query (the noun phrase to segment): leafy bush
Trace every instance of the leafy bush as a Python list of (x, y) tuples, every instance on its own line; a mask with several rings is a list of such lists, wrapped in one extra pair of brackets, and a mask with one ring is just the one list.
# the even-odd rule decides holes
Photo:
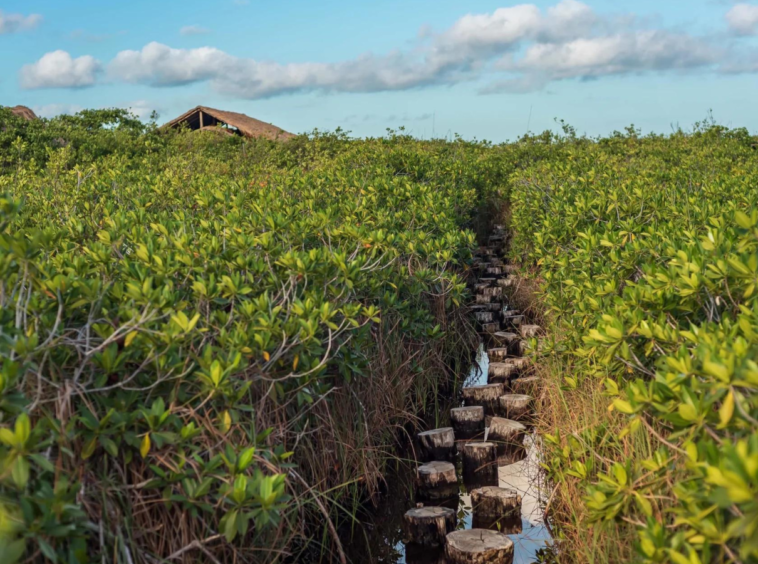
[[(467, 347), (455, 347), (445, 328), (456, 323), (452, 315), (465, 294), (465, 281), (459, 271), (475, 242), (469, 226), (481, 202), (495, 195), (497, 185), (489, 176), (503, 157), (484, 144), (419, 142), (399, 134), (385, 140), (351, 141), (343, 135), (301, 137), (290, 144), (217, 138), (212, 135), (143, 130), (124, 115), (89, 113), (30, 125), (6, 120), (0, 157), (6, 168), (0, 182), (0, 340), (0, 554), (3, 563), (21, 559), (151, 561), (161, 557), (194, 558), (200, 549), (246, 561), (271, 559), (288, 551), (295, 534), (308, 535), (307, 483), (330, 493), (362, 481), (354, 496), (375, 488), (395, 427), (412, 419)], [(386, 363), (383, 358), (393, 350), (402, 353)], [(323, 493), (312, 502), (324, 511)], [(467, 334), (462, 325), (451, 336)]]
[[(546, 435), (548, 454), (546, 468), (557, 483), (577, 482), (585, 489), (585, 508), (579, 527), (596, 521), (606, 528), (631, 526), (637, 533), (638, 558), (650, 563), (749, 562), (758, 560), (758, 212), (758, 158), (753, 139), (744, 131), (703, 124), (691, 134), (641, 137), (633, 129), (597, 142), (575, 139), (556, 148), (553, 156), (514, 174), (511, 188), (516, 257), (540, 268), (546, 309), (554, 321), (554, 334), (560, 337), (555, 353), (562, 362), (563, 403), (589, 397), (585, 392), (602, 380), (611, 414), (598, 413), (595, 423), (586, 428)], [(622, 416), (624, 428), (617, 434), (616, 415)], [(558, 403), (544, 409), (564, 410)]]

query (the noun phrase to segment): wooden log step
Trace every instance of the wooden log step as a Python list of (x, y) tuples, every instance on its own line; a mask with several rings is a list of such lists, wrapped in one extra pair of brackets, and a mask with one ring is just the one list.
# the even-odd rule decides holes
[(477, 322), (484, 323), (492, 323), (496, 312), (488, 311), (475, 311), (475, 318)]
[(488, 304), (493, 302), (493, 297), (489, 295), (485, 295), (480, 293), (477, 293), (475, 297), (476, 303), (479, 304)]
[(528, 377), (521, 377), (510, 381), (509, 386), (511, 392), (515, 394), (527, 394), (535, 397), (539, 387), (540, 378), (536, 376), (530, 376)]
[(419, 495), (424, 498), (433, 500), (438, 499), (445, 499), (457, 495), (458, 491), (458, 485), (455, 467), (451, 462), (439, 461), (434, 461), (422, 465), (417, 468), (417, 486)]
[(468, 530), (460, 530), (449, 533), (446, 538), (445, 551), (446, 560), (448, 564), (512, 564), (514, 555), (514, 544), (504, 533), (483, 529), (470, 529)]
[(463, 475), (465, 481), (481, 479), (485, 479), (488, 477), (495, 477), (494, 483), (496, 483), (497, 473), (497, 444), (490, 442), (469, 442), (464, 445), (463, 450)]
[(499, 402), (498, 398), (505, 393), (505, 386), (501, 383), (490, 384), (467, 387), (463, 387), (463, 399), (466, 406), (482, 406), (486, 415), (494, 415), (497, 411), (499, 407)]
[(513, 314), (505, 313), (503, 316), (504, 323), (511, 325), (517, 328), (523, 324), (524, 316), (521, 314)]
[(498, 287), (489, 287), (489, 286), (477, 291), (481, 294), (496, 297), (502, 296), (502, 288)]
[(516, 490), (494, 486), (486, 486), (472, 490), (471, 495), (473, 513), (481, 517), (486, 517), (498, 519), (521, 515), (521, 511), (522, 499)]
[(529, 364), (528, 358), (505, 358), (500, 361), (494, 362), (491, 361), (488, 368), (488, 383), (497, 383), (501, 382), (505, 383), (517, 377)]
[(452, 459), (454, 455), (455, 441), (454, 431), (452, 427), (446, 427), (422, 432), (418, 434), (419, 443), (425, 460), (429, 461), (438, 460), (448, 460)]
[(473, 311), (487, 311), (498, 312), (503, 308), (502, 304), (498, 302), (493, 303), (475, 304), (468, 307)]
[(497, 257), (492, 257), (490, 260), (491, 265), (495, 267), (503, 267), (504, 265), (503, 261), (501, 258)]
[(520, 366), (512, 361), (517, 359), (506, 358), (501, 362), (490, 362), (488, 369), (488, 383), (507, 383), (512, 379), (516, 377), (521, 370)]
[(485, 415), (483, 406), (470, 406), (451, 409), (450, 414), (452, 424), (456, 440), (469, 440), (483, 435), (485, 428)]
[(509, 450), (513, 450), (519, 448), (523, 448), (523, 439), (526, 432), (526, 428), (522, 423), (501, 417), (493, 417), (490, 423), (487, 436), (487, 440), (498, 444), (498, 453), (501, 454)]
[(496, 341), (506, 347), (509, 347), (520, 340), (520, 336), (516, 333), (505, 331), (498, 331), (493, 336)]
[(482, 331), (485, 333), (489, 334), (493, 334), (500, 330), (500, 323), (498, 322), (492, 322), (488, 323), (483, 323), (482, 326)]
[(440, 546), (444, 544), (447, 534), (455, 530), (457, 522), (457, 515), (453, 509), (442, 507), (429, 506), (412, 509), (406, 512), (404, 516), (405, 543), (414, 543), (425, 546)]
[(496, 347), (494, 348), (487, 349), (487, 355), (490, 362), (495, 362), (500, 361), (504, 359), (508, 356), (508, 347)]
[(496, 283), (499, 287), (509, 287), (513, 285), (513, 279), (508, 277), (509, 278), (499, 278)]
[(527, 339), (537, 337), (541, 332), (541, 328), (539, 325), (525, 324), (520, 327), (520, 332), (523, 338)]
[(476, 292), (480, 292), (486, 288), (487, 288), (491, 287), (489, 283), (480, 283), (482, 282), (474, 284), (474, 288)]
[(506, 418), (514, 421), (529, 422), (534, 414), (533, 401), (532, 396), (525, 394), (506, 394), (499, 397), (500, 413)]
[(517, 357), (524, 357), (529, 351), (529, 345), (528, 341), (522, 340), (516, 343), (512, 348), (513, 355)]
[(502, 274), (503, 273), (502, 269), (498, 266), (490, 266), (485, 269), (486, 274), (491, 275), (497, 276)]

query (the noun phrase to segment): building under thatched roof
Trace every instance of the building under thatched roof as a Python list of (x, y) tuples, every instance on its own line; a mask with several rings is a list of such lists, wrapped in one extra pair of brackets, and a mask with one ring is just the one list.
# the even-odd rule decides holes
[(18, 105), (10, 109), (12, 113), (29, 121), (33, 120), (38, 119), (35, 113), (29, 108), (21, 105)]
[(250, 137), (262, 137), (275, 140), (286, 140), (296, 136), (275, 126), (250, 117), (240, 113), (225, 111), (203, 106), (198, 106), (165, 124), (162, 128), (173, 128), (185, 123), (192, 130), (205, 130), (220, 131)]

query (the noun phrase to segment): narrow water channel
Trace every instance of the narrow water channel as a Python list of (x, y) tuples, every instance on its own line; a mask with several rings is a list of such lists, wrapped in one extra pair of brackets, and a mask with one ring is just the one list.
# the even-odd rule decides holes
[[(403, 531), (403, 519), (405, 512), (417, 506), (414, 482), (417, 463), (412, 460), (397, 459), (387, 477), (387, 490), (377, 507), (358, 516), (362, 523), (353, 530), (352, 538), (345, 546), (347, 557), (354, 563), (426, 564), (441, 564), (445, 562), (443, 549), (405, 547)], [(500, 529), (514, 542), (514, 564), (528, 564), (542, 561), (541, 554), (549, 551), (552, 544), (551, 535), (543, 519), (546, 498), (541, 469), (539, 465), (539, 438), (533, 431), (525, 437), (526, 455), (521, 461), (498, 467), (498, 483), (500, 487), (516, 490), (522, 498), (521, 522), (509, 523)], [(457, 465), (459, 481), (459, 494), (457, 498), (440, 504), (458, 511), (458, 529), (473, 529), (471, 499), (463, 479), (459, 461)], [(489, 362), (484, 346), (480, 345), (475, 361), (463, 386), (486, 384)], [(443, 419), (443, 426), (449, 424)], [(451, 408), (461, 404), (452, 404)]]

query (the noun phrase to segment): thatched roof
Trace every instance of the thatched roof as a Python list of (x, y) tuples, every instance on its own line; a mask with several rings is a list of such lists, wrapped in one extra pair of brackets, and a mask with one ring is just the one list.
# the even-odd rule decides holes
[(21, 105), (18, 105), (10, 109), (12, 113), (29, 121), (33, 120), (38, 119), (35, 113), (29, 108)]
[[(250, 117), (240, 113), (225, 111), (203, 106), (198, 106), (162, 126), (162, 128), (173, 128), (185, 123), (193, 130), (204, 130), (219, 125), (226, 125), (232, 132), (235, 128), (238, 133), (247, 137), (263, 137), (271, 139), (286, 140), (296, 136), (275, 126)], [(201, 122), (201, 112), (202, 114), (202, 125)]]

